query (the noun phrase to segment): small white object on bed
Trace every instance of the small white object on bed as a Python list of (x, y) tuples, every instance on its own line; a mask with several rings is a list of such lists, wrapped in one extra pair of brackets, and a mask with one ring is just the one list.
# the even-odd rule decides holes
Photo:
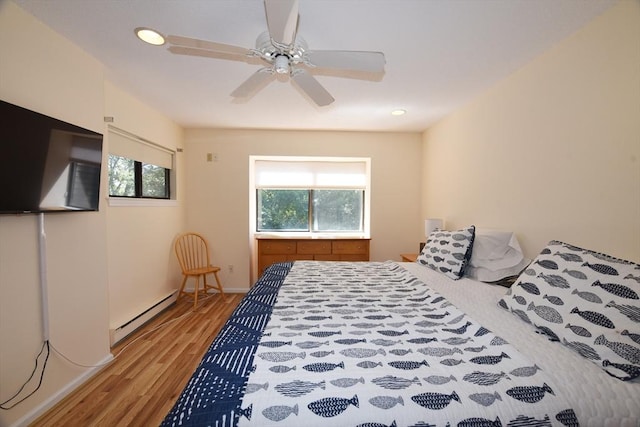
[(485, 229), (476, 229), (476, 230), (470, 262), (467, 267), (464, 274), (470, 278), (484, 282), (494, 282), (509, 277), (516, 276), (532, 261), (524, 256), (515, 233), (508, 231)]

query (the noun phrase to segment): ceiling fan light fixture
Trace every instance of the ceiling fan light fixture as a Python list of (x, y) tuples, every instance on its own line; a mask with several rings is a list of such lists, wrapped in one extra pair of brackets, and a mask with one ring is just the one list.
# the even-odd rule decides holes
[(391, 115), (396, 116), (401, 116), (405, 114), (406, 114), (406, 110), (402, 109), (396, 109), (392, 111), (391, 110)]
[(289, 62), (289, 58), (285, 55), (277, 55), (274, 61), (274, 69), (276, 73), (281, 74), (288, 74), (290, 71)]
[(139, 27), (134, 30), (137, 37), (141, 40), (147, 43), (152, 45), (159, 46), (165, 44), (165, 37), (158, 32), (152, 29), (144, 27)]

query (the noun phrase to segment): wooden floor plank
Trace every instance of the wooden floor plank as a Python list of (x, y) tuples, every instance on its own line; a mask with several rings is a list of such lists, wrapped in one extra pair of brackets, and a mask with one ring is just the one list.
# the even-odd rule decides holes
[[(224, 298), (216, 294), (200, 302), (197, 311), (193, 312), (193, 302), (184, 298), (161, 313), (125, 340), (112, 349), (115, 359), (98, 373), (30, 425), (36, 427), (67, 426), (104, 426), (131, 425), (158, 426), (173, 405), (211, 343), (245, 294), (225, 294)], [(153, 328), (167, 324), (152, 332)]]

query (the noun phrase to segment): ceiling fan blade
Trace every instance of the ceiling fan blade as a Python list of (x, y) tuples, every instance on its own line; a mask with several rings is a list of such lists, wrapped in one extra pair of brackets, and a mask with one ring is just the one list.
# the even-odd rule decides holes
[(268, 68), (261, 68), (253, 74), (244, 82), (230, 94), (232, 97), (239, 98), (247, 98), (253, 95), (273, 80), (276, 79), (272, 69)]
[(168, 49), (171, 53), (190, 56), (197, 56), (210, 58), (231, 60), (252, 63), (259, 63), (259, 59), (251, 56), (245, 55), (231, 54), (223, 52), (201, 49), (179, 46), (170, 46)]
[(383, 52), (355, 51), (317, 50), (319, 51), (309, 51), (305, 53), (306, 57), (311, 64), (320, 68), (327, 68), (375, 73), (383, 73), (386, 61)]
[(185, 37), (181, 36), (170, 35), (166, 37), (167, 42), (175, 46), (213, 51), (220, 53), (236, 55), (250, 55), (252, 52), (248, 49), (232, 45)]
[(319, 106), (325, 106), (331, 104), (334, 100), (330, 93), (310, 74), (301, 69), (297, 69), (292, 73), (291, 77), (294, 83), (305, 93)]
[(298, 23), (298, 0), (264, 0), (265, 10), (270, 37), (276, 44), (286, 46), (291, 46), (295, 41)]

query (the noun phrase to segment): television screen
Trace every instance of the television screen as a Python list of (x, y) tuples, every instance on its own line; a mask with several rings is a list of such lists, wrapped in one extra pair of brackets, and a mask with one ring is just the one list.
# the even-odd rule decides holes
[(103, 135), (0, 100), (0, 184), (0, 214), (54, 212), (97, 211), (99, 204)]

